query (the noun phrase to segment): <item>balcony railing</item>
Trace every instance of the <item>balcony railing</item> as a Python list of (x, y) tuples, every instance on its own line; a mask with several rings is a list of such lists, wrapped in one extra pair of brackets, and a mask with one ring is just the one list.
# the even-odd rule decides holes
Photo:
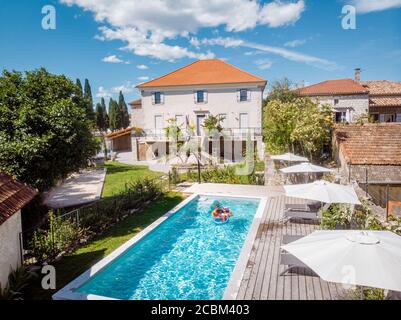
[[(252, 139), (256, 139), (256, 137), (260, 137), (262, 134), (262, 129), (259, 127), (250, 127), (246, 128), (227, 128), (223, 129), (221, 133), (223, 137), (234, 139), (239, 139), (244, 140), (249, 137)], [(159, 141), (163, 141), (168, 140), (164, 129), (145, 129), (142, 136), (148, 140)], [(178, 140), (186, 140), (189, 134), (184, 131), (180, 136)], [(200, 136), (205, 136), (204, 130)], [(195, 132), (195, 136), (198, 136)]]

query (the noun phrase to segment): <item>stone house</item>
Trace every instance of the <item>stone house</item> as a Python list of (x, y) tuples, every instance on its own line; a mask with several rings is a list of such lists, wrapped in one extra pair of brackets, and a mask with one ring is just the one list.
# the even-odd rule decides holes
[(30, 187), (22, 183), (15, 180), (7, 174), (0, 172), (0, 283), (3, 289), (5, 287), (10, 271), (21, 264), (21, 253), (20, 234), (22, 230), (21, 221), (21, 208), (25, 206), (37, 193), (37, 191)]
[(332, 106), (336, 123), (346, 122), (351, 123), (355, 122), (362, 117), (370, 116), (372, 121), (381, 122), (401, 122), (401, 82), (397, 82), (385, 80), (360, 81), (360, 69), (356, 69), (355, 74), (355, 79), (347, 79), (329, 80), (298, 89), (299, 95), (311, 98), (320, 102), (320, 104), (328, 104)]

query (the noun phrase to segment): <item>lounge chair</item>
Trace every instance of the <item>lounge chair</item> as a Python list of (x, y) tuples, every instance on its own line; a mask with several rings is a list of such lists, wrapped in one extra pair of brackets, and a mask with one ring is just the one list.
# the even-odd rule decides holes
[(320, 218), (319, 214), (319, 210), (310, 210), (304, 211), (291, 209), (289, 210), (285, 210), (283, 215), (286, 219), (284, 223), (287, 223), (289, 220), (294, 219), (300, 219), (315, 220), (319, 220)]
[(320, 208), (321, 206), (322, 205), (318, 202), (311, 202), (313, 203), (295, 204), (291, 203), (289, 204), (285, 204), (285, 210), (291, 210), (308, 211), (315, 211), (315, 210)]
[[(280, 273), (280, 276), (295, 268), (304, 268), (308, 269), (310, 268), (297, 258), (289, 253), (282, 249), (280, 255), (280, 264), (283, 265), (287, 266), (287, 267), (284, 271)], [(297, 235), (283, 235), (282, 242), (282, 244), (287, 244), (297, 240), (305, 236)]]

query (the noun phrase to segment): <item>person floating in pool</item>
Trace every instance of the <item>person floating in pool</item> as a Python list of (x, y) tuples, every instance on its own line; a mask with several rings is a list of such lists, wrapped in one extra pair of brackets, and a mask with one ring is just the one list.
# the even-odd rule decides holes
[(212, 212), (212, 216), (214, 219), (218, 219), (224, 222), (230, 217), (232, 216), (232, 213), (228, 207), (224, 207), (221, 209), (219, 204), (216, 204), (214, 207), (214, 211)]

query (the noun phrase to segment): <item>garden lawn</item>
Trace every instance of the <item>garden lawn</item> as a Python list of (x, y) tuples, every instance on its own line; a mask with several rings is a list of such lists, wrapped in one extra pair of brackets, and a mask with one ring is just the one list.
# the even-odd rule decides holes
[(57, 290), (43, 290), (40, 285), (41, 274), (36, 282), (26, 289), (25, 299), (51, 299), (51, 295), (81, 274), (97, 262), (109, 254), (121, 245), (130, 239), (154, 221), (173, 208), (183, 200), (183, 196), (179, 193), (171, 192), (163, 195), (142, 211), (134, 214), (110, 228), (104, 233), (94, 238), (87, 244), (79, 248), (74, 252), (64, 256), (57, 262), (53, 264), (56, 269)]
[(105, 181), (103, 188), (102, 197), (109, 197), (117, 194), (124, 191), (126, 184), (140, 178), (155, 178), (159, 177), (163, 175), (163, 173), (155, 172), (149, 170), (147, 166), (138, 166), (125, 164), (117, 162), (106, 162), (105, 166), (104, 166), (107, 170)]

